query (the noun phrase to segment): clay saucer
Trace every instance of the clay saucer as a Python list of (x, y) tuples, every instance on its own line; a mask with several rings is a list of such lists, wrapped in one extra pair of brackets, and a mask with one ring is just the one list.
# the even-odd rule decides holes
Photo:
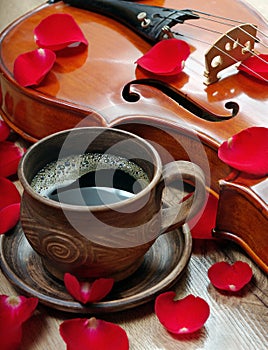
[(66, 292), (64, 285), (61, 281), (57, 280), (47, 272), (43, 265), (40, 257), (33, 250), (26, 239), (19, 223), (14, 230), (8, 234), (2, 236), (0, 240), (0, 262), (3, 273), (14, 287), (25, 295), (37, 297), (41, 303), (50, 307), (60, 310), (76, 313), (108, 313), (128, 309), (145, 303), (151, 300), (158, 294), (171, 287), (177, 282), (187, 265), (191, 255), (192, 245), (191, 234), (186, 224), (182, 228), (170, 232), (159, 237), (151, 248), (144, 257), (144, 261), (136, 272), (125, 280), (115, 283), (113, 290), (106, 299), (100, 302), (92, 303), (85, 306), (73, 300), (71, 296)]

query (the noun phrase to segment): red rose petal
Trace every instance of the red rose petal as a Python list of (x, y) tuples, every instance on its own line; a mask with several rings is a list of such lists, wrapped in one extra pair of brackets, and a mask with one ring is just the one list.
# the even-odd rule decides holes
[(64, 278), (65, 287), (70, 294), (77, 300), (84, 304), (90, 302), (96, 302), (102, 300), (111, 290), (115, 281), (111, 278), (102, 278), (98, 279), (91, 283), (83, 281), (78, 281), (76, 277), (68, 273), (65, 273)]
[(68, 273), (65, 273), (64, 276), (64, 281), (65, 287), (70, 295), (76, 300), (81, 301), (83, 304), (84, 302), (84, 298), (83, 293), (81, 297), (81, 289), (80, 284), (76, 277)]
[(155, 45), (143, 56), (136, 61), (137, 64), (144, 69), (153, 73), (161, 75), (174, 75), (180, 73), (184, 67), (184, 63), (190, 54), (190, 49), (189, 45), (185, 42), (181, 40), (175, 39), (167, 39), (159, 42)]
[(258, 54), (260, 55), (255, 55), (250, 57), (242, 62), (238, 67), (239, 70), (245, 72), (250, 75), (253, 76), (258, 79), (263, 80), (267, 82), (268, 78), (268, 54)]
[(129, 350), (129, 343), (127, 335), (125, 331), (119, 326), (115, 324), (94, 318), (88, 319), (78, 319), (65, 320), (60, 326), (60, 333), (63, 339), (67, 345), (67, 350), (86, 350), (90, 349), (111, 350)]
[(237, 291), (244, 287), (252, 278), (252, 270), (250, 266), (246, 263), (241, 261), (237, 261), (232, 265), (226, 262), (220, 262), (216, 263), (209, 268), (208, 272), (208, 276), (211, 282), (216, 288), (229, 291)]
[(83, 33), (77, 24), (72, 16), (68, 14), (58, 13), (60, 14), (53, 14), (49, 16), (42, 20), (39, 24), (34, 30), (34, 32), (36, 43), (39, 47), (46, 48), (55, 51), (60, 50), (71, 45), (83, 43), (84, 45), (88, 45), (88, 42)]
[(18, 203), (20, 202), (20, 194), (13, 182), (12, 182), (8, 179), (1, 177), (0, 178), (0, 210), (7, 206), (11, 204)]
[(184, 298), (180, 300), (174, 300), (176, 293), (171, 291), (163, 293), (158, 296), (155, 301), (155, 312), (158, 318), (161, 323), (169, 332), (177, 334), (182, 334), (191, 333), (196, 331), (200, 329), (204, 324), (209, 316), (210, 312), (210, 308), (206, 301), (199, 297), (196, 297), (192, 295), (189, 295)]
[(14, 227), (17, 223), (20, 217), (20, 203), (14, 203), (16, 204), (12, 204), (0, 210), (0, 235), (5, 233)]
[(20, 195), (15, 185), (9, 180), (5, 178), (0, 178), (0, 234), (5, 233), (15, 226), (19, 219), (20, 215)]
[(40, 84), (50, 70), (53, 66), (56, 59), (56, 56), (54, 52), (48, 49), (35, 49), (37, 50), (30, 51), (22, 54), (17, 57), (14, 63), (13, 74), (14, 72), (14, 77), (20, 85), (25, 87), (32, 86)]
[(13, 143), (8, 141), (2, 141), (4, 142), (0, 142), (0, 177), (7, 177), (11, 175), (16, 174), (18, 165), (20, 160), (24, 153), (24, 149), (22, 149)]
[(221, 144), (218, 150), (218, 155), (221, 160), (230, 166), (236, 169), (247, 173), (256, 175), (261, 177), (268, 174), (268, 128), (264, 127), (258, 127), (254, 127), (248, 128), (240, 132)]
[(38, 303), (38, 299), (34, 297), (29, 297), (29, 298), (22, 296), (14, 296), (0, 295), (0, 312), (1, 316), (5, 315), (7, 321), (10, 320), (14, 321), (18, 325), (20, 325), (30, 318)]
[(17, 327), (7, 326), (7, 323), (3, 320), (0, 319), (0, 332), (1, 346), (1, 350), (20, 350), (21, 348), (22, 331), (22, 327), (20, 326)]
[(88, 296), (88, 302), (94, 302), (102, 300), (107, 294), (111, 291), (114, 284), (114, 279), (110, 278), (98, 278), (100, 279), (96, 279), (91, 285)]
[(212, 231), (215, 227), (217, 213), (218, 203), (218, 198), (214, 195), (211, 193), (209, 193), (208, 198), (202, 213), (200, 217), (196, 223), (196, 221), (195, 217), (188, 222), (189, 227), (193, 238), (198, 239), (213, 239), (212, 235)]
[(10, 129), (6, 123), (4, 121), (0, 120), (0, 141), (5, 141), (8, 137), (10, 133)]
[(38, 298), (28, 298), (21, 296), (14, 296), (0, 295), (0, 328), (1, 350), (15, 350), (20, 349), (20, 345), (22, 334), (22, 324), (31, 317), (38, 303)]

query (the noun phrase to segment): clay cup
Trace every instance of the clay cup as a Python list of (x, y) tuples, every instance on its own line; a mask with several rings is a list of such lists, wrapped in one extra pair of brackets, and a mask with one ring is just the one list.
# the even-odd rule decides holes
[[(35, 252), (41, 256), (45, 267), (54, 277), (62, 279), (66, 271), (80, 278), (94, 279), (102, 277), (112, 277), (119, 280), (129, 276), (139, 267), (145, 254), (160, 235), (181, 226), (195, 215), (204, 205), (206, 194), (204, 175), (199, 166), (187, 161), (174, 161), (162, 166), (161, 157), (150, 143), (134, 134), (117, 129), (101, 127), (85, 127), (58, 132), (42, 139), (30, 147), (20, 162), (18, 175), (24, 190), (21, 202), (21, 223), (24, 234)], [(81, 158), (87, 166), (84, 155), (93, 155), (95, 167), (93, 172), (94, 184), (81, 189), (80, 183), (82, 164), (76, 176), (63, 175), (66, 184), (62, 186), (61, 167), (78, 168), (72, 164), (71, 156), (81, 164)], [(177, 204), (169, 206), (163, 199), (163, 191), (174, 186), (179, 183)], [(126, 181), (118, 175), (120, 167), (125, 167), (124, 171), (128, 172), (127, 168), (130, 163), (130, 173), (142, 173), (141, 179), (135, 175), (129, 189), (125, 187)], [(38, 184), (46, 188), (45, 182), (48, 177), (53, 190), (48, 196), (38, 192), (33, 186), (34, 177), (41, 172)], [(95, 186), (100, 193), (98, 200), (104, 197), (103, 203), (91, 202), (91, 194), (87, 196), (89, 203), (84, 198), (84, 194), (91, 190), (90, 186)], [(112, 191), (113, 197), (118, 195), (116, 191), (130, 192), (130, 196), (119, 197), (118, 201), (106, 202), (106, 189)], [(194, 186), (194, 193), (183, 201), (178, 200), (185, 195), (183, 188), (184, 181)], [(50, 164), (59, 164), (53, 168), (56, 173), (42, 176), (42, 172)], [(56, 192), (57, 200), (53, 199)], [(68, 192), (68, 198), (63, 197)], [(69, 185), (71, 189), (65, 190)], [(84, 168), (84, 174), (88, 174)]]

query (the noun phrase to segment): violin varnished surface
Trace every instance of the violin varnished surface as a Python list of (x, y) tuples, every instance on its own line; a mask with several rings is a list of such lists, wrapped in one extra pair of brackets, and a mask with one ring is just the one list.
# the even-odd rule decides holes
[[(179, 299), (191, 293), (202, 297), (210, 304), (211, 314), (205, 326), (198, 332), (178, 338), (167, 333), (155, 317), (153, 302), (128, 310), (101, 317), (104, 319), (121, 325), (128, 333), (132, 350), (154, 350), (158, 349), (169, 350), (194, 350), (198, 349), (211, 350), (245, 350), (264, 350), (268, 348), (267, 325), (267, 297), (268, 289), (267, 276), (238, 245), (226, 240), (204, 241), (194, 240), (192, 256), (185, 274), (175, 288)], [(243, 110), (242, 117), (246, 112), (246, 120), (237, 118), (211, 127), (211, 123), (198, 120), (170, 100), (162, 98), (162, 94), (155, 91), (153, 97), (151, 88), (137, 87), (133, 90), (143, 94), (142, 101), (161, 102), (164, 107), (175, 108), (176, 114), (166, 115), (178, 140), (182, 137), (173, 127), (174, 123), (182, 118), (189, 121), (191, 127), (199, 131), (206, 145), (206, 151), (210, 158), (212, 183), (219, 192), (218, 179), (224, 179), (231, 170), (220, 162), (216, 153), (219, 140), (225, 139), (239, 130), (254, 124), (262, 124), (267, 113), (267, 99), (266, 86), (250, 81), (243, 76), (220, 81), (217, 88), (210, 86), (205, 100), (215, 108), (217, 101), (223, 101), (233, 95), (248, 101)], [(61, 322), (73, 316), (40, 305), (32, 318), (25, 324), (21, 350), (42, 350), (53, 349), (64, 350), (66, 346), (60, 336), (58, 328)], [(253, 279), (239, 294), (230, 294), (216, 290), (209, 282), (206, 271), (214, 262), (223, 261), (233, 262), (238, 260), (247, 261), (253, 269)], [(252, 11), (252, 7), (244, 7), (249, 3), (255, 5), (263, 16), (268, 18), (267, 0), (229, 1), (208, 1), (191, 1), (187, 3), (177, 0), (178, 7), (200, 8), (215, 12), (219, 11), (228, 12), (228, 17), (236, 15), (242, 18), (245, 14), (267, 33), (267, 26), (261, 16)], [(1, 0), (0, 5), (0, 25), (2, 30), (12, 21), (38, 5), (45, 4), (42, 0), (17, 1), (13, 0)], [(259, 179), (254, 181), (238, 176), (235, 180), (241, 182), (254, 191), (254, 196), (261, 197), (267, 204), (267, 180)], [(152, 130), (151, 138), (166, 144), (170, 144), (169, 150), (178, 157), (181, 155), (176, 152), (177, 142), (170, 143), (169, 138)], [(18, 293), (0, 272), (0, 293), (12, 295)], [(45, 129), (36, 130), (32, 128), (33, 135), (22, 135), (34, 139), (47, 132), (47, 125)], [(195, 65), (189, 70), (198, 72), (200, 77), (194, 79), (197, 86), (201, 81), (202, 69)], [(124, 104), (125, 109), (120, 113), (133, 114), (133, 104)], [(108, 120), (112, 122), (116, 114), (109, 107)], [(158, 0), (153, 3), (161, 6), (175, 2)], [(57, 120), (52, 118), (50, 130), (59, 127)], [(189, 83), (187, 75), (181, 83), (183, 89)], [(104, 120), (96, 112), (95, 119), (97, 124)], [(262, 236), (267, 236), (267, 224), (263, 226)], [(36, 116), (41, 114), (36, 110), (35, 115), (36, 123), (40, 128), (40, 122)], [(255, 228), (253, 222), (250, 227), (254, 239)], [(142, 43), (142, 53), (150, 46)], [(113, 91), (104, 102), (112, 101)], [(186, 133), (182, 136), (190, 143), (190, 139)], [(109, 82), (116, 78), (109, 73)], [(81, 116), (78, 112), (76, 121), (80, 121)], [(143, 128), (139, 128), (140, 134), (144, 133)], [(129, 31), (124, 29), (125, 34), (130, 35)], [(123, 27), (114, 25), (114, 29)], [(233, 128), (235, 119), (238, 123)], [(102, 93), (101, 88), (97, 96)], [(156, 107), (153, 111), (160, 111)], [(31, 115), (30, 122), (34, 121)], [(246, 215), (250, 215), (250, 210)]]
[[(235, 102), (239, 108), (239, 115), (218, 125), (199, 118), (180, 107), (158, 90), (139, 85), (135, 88), (142, 98), (136, 103), (126, 102), (121, 95), (122, 88), (130, 81), (142, 78), (150, 79), (155, 78), (152, 74), (144, 72), (134, 62), (152, 46), (125, 26), (102, 15), (68, 6), (61, 2), (51, 5), (45, 4), (29, 15), (23, 17), (2, 33), (0, 70), (4, 73), (1, 80), (2, 98), (2, 110), (7, 121), (19, 132), (30, 139), (34, 140), (63, 128), (74, 126), (81, 121), (89, 125), (115, 125), (128, 115), (150, 114), (152, 122), (160, 117), (154, 109), (146, 109), (146, 105), (154, 106), (161, 105), (162, 109), (161, 119), (166, 124), (174, 119), (174, 113), (198, 132), (207, 130), (211, 138), (218, 143), (231, 136), (234, 130), (237, 132), (250, 125), (266, 125), (266, 117), (264, 113), (268, 104), (267, 84), (255, 80), (237, 72), (236, 68), (227, 71), (217, 83), (205, 87), (203, 74), (205, 69), (204, 58), (206, 52), (226, 29), (224, 25), (202, 19), (189, 20), (183, 25), (179, 24), (171, 29), (181, 34), (180, 38), (184, 39), (190, 44), (192, 52), (182, 73), (175, 77), (161, 77), (163, 82), (193, 101), (205, 111), (219, 115), (228, 115), (232, 112), (224, 107), (227, 102)], [(23, 89), (14, 81), (12, 71), (15, 58), (21, 53), (36, 48), (33, 36), (33, 30), (41, 20), (50, 13), (71, 13), (89, 41), (89, 47), (83, 50), (73, 49), (67, 54), (58, 54), (57, 63), (40, 86), (34, 89)], [(258, 38), (267, 46), (267, 23), (249, 9), (244, 2), (225, 1), (225, 6), (215, 6), (212, 0), (204, 2), (193, 0), (190, 7), (206, 12), (213, 12), (220, 16), (229, 17), (258, 25)], [(185, 7), (184, 1), (166, 0), (143, 3), (180, 9)], [(257, 43), (256, 50), (262, 52), (264, 47)], [(213, 32), (207, 31), (206, 28), (213, 28)]]

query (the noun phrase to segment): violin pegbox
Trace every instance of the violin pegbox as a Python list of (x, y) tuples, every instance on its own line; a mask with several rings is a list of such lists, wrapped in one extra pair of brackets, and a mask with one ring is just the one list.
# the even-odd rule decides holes
[(254, 45), (256, 40), (257, 26), (250, 24), (242, 24), (233, 28), (220, 37), (206, 53), (205, 56), (205, 70), (204, 74), (205, 78), (204, 84), (209, 85), (219, 80), (218, 73), (224, 69), (234, 64), (239, 63), (250, 57), (254, 52)]

